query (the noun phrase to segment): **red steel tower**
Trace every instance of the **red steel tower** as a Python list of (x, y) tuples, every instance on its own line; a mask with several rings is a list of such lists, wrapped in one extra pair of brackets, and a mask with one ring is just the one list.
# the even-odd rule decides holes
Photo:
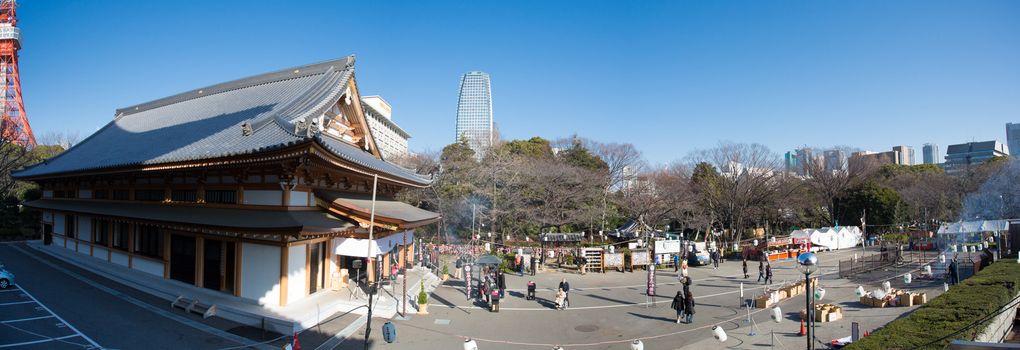
[(18, 52), (21, 48), (20, 37), (20, 31), (17, 26), (16, 7), (16, 0), (0, 0), (0, 115), (2, 119), (0, 129), (4, 138), (22, 146), (34, 146), (36, 142), (28, 121), (23, 102), (18, 65)]

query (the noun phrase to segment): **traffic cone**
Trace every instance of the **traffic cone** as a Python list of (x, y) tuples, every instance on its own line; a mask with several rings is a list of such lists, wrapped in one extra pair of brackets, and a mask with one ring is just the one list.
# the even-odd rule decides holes
[(298, 338), (298, 334), (299, 333), (295, 332), (293, 338), (293, 344), (292, 349), (295, 350), (300, 350), (301, 348), (299, 344)]
[(805, 320), (801, 320), (800, 329), (798, 335), (801, 336), (806, 336), (806, 331), (804, 321)]

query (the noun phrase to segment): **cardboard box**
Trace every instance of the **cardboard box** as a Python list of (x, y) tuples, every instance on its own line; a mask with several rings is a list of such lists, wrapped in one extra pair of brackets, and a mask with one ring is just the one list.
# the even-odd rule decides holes
[(766, 295), (755, 299), (755, 306), (756, 308), (765, 309), (771, 306), (771, 302), (770, 298)]
[(839, 312), (828, 313), (828, 318), (827, 322), (831, 322), (840, 320), (841, 318), (842, 320), (842, 314), (843, 313)]
[(914, 306), (913, 305), (913, 295), (908, 293), (906, 294), (902, 294), (898, 295), (898, 297), (897, 306), (908, 307)]
[(913, 304), (917, 305), (921, 305), (926, 304), (927, 300), (926, 293), (917, 293), (913, 295)]
[(815, 313), (815, 320), (813, 321), (819, 322), (823, 322), (823, 320), (827, 319), (828, 311), (829, 310), (817, 310)]

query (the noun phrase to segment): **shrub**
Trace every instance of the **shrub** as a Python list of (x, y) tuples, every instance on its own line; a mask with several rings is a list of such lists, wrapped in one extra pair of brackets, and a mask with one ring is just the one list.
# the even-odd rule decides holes
[[(954, 333), (997, 311), (1013, 298), (1020, 276), (1020, 265), (1013, 261), (1002, 260), (991, 265), (918, 309), (908, 316), (895, 320), (867, 337), (861, 339), (847, 348), (851, 350), (866, 349), (912, 348), (926, 344)], [(971, 340), (987, 327), (988, 320), (959, 334), (931, 345), (930, 348), (947, 348), (950, 341), (957, 339)], [(1010, 282), (1014, 287), (1013, 292), (1006, 287)]]
[(441, 271), (443, 275), (448, 275), (449, 273), (449, 269), (447, 264), (444, 264)]
[(420, 289), (417, 300), (418, 304), (427, 304), (428, 302), (428, 296), (426, 292), (425, 291), (423, 281), (422, 281), (420, 285)]

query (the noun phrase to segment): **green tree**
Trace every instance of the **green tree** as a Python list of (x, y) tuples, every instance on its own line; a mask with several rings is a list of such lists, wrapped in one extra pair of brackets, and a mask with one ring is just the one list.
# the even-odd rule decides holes
[(574, 166), (594, 171), (603, 171), (608, 170), (608, 164), (600, 158), (589, 151), (580, 141), (575, 139), (572, 146), (559, 154), (560, 159), (565, 163)]
[(851, 190), (846, 198), (841, 200), (846, 209), (840, 212), (839, 221), (845, 225), (859, 224), (861, 215), (866, 212), (866, 221), (870, 232), (889, 232), (893, 227), (901, 222), (905, 209), (905, 205), (897, 191), (889, 187), (884, 186), (875, 181), (867, 181), (861, 185)]
[(502, 146), (506, 151), (514, 155), (524, 156), (533, 158), (548, 159), (553, 159), (553, 154), (552, 149), (549, 141), (540, 137), (532, 137), (531, 139), (525, 140), (513, 140)]

